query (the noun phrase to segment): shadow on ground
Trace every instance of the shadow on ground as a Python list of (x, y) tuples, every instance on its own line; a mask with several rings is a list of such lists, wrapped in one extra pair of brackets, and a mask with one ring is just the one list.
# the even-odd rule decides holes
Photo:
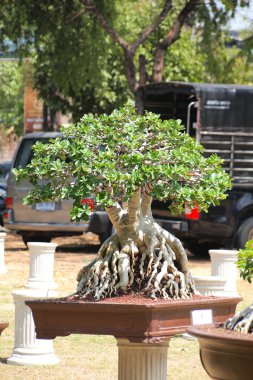
[(220, 246), (222, 245), (212, 243), (208, 243), (204, 242), (206, 243), (200, 243), (192, 244), (186, 247), (187, 253), (188, 258), (191, 260), (210, 260), (209, 250), (214, 249), (221, 249), (225, 247)]
[(100, 247), (100, 245), (84, 244), (85, 245), (67, 244), (63, 244), (58, 246), (57, 245), (56, 252), (61, 253), (59, 252), (66, 253), (66, 252), (69, 253), (90, 253), (92, 254), (97, 253)]

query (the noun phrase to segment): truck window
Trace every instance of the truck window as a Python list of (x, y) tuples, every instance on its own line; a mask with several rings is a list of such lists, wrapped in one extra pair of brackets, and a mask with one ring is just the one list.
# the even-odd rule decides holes
[(23, 141), (18, 151), (18, 153), (14, 163), (14, 168), (16, 168), (20, 167), (24, 168), (30, 163), (33, 156), (33, 152), (32, 147), (37, 141), (42, 141), (40, 142), (46, 143), (50, 140), (46, 139), (28, 139)]
[[(197, 96), (187, 89), (168, 87), (161, 92), (157, 91), (152, 91), (145, 93), (143, 101), (144, 109), (155, 113), (160, 114), (161, 119), (180, 119), (190, 135), (195, 138), (196, 134), (197, 110), (194, 105), (197, 100)], [(187, 129), (187, 124), (189, 125)]]

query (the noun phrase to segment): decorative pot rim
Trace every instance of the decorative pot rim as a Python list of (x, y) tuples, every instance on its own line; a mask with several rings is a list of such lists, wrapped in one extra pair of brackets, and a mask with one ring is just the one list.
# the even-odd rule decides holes
[[(214, 304), (218, 305), (222, 304), (225, 305), (236, 304), (241, 301), (242, 301), (242, 297), (235, 296), (231, 297), (208, 295), (203, 295), (199, 296), (186, 299), (160, 299), (154, 300), (150, 298), (136, 299), (132, 299), (131, 302), (127, 301), (124, 302), (124, 297), (117, 297), (107, 298), (97, 301), (75, 300), (71, 300), (67, 297), (57, 298), (41, 298), (34, 302), (41, 303), (41, 306), (47, 308), (49, 304), (51, 304), (51, 308), (60, 307), (62, 306), (64, 309), (67, 305), (71, 304), (73, 308), (78, 307), (78, 308), (83, 307), (87, 308), (92, 307), (92, 308), (96, 307), (98, 311), (102, 306), (102, 309), (114, 306), (115, 309), (120, 309), (131, 308), (132, 310), (137, 309), (158, 309), (168, 308), (168, 305), (172, 309), (182, 308), (182, 304), (187, 308), (192, 308), (192, 306), (199, 306), (199, 305), (207, 307), (211, 306)], [(198, 300), (199, 304), (197, 304)]]
[(227, 344), (228, 340), (231, 344), (235, 344), (251, 346), (253, 347), (253, 334), (244, 334), (226, 329), (222, 329), (222, 327), (218, 324), (212, 324), (207, 325), (203, 324), (204, 325), (196, 325), (188, 327), (187, 332), (192, 335), (198, 338), (210, 339), (211, 341), (218, 340)]
[(9, 323), (7, 322), (0, 322), (0, 336), (1, 334), (3, 331), (3, 330), (9, 326)]

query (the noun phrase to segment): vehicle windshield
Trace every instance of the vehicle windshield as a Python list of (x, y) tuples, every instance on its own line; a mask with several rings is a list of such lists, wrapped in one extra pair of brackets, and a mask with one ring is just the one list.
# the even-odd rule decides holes
[(20, 167), (25, 168), (31, 161), (34, 155), (34, 150), (33, 152), (32, 146), (38, 141), (42, 142), (43, 143), (48, 143), (50, 139), (44, 138), (42, 139), (29, 139), (23, 140), (21, 149), (19, 149), (19, 152), (15, 160), (14, 164), (14, 168), (16, 168)]
[(9, 172), (10, 170), (11, 165), (11, 161), (5, 161), (0, 163), (0, 180), (6, 180)]

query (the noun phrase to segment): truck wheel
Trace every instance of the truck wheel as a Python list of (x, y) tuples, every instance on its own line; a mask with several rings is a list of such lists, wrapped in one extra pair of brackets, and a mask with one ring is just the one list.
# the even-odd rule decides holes
[(107, 232), (99, 234), (99, 238), (100, 244), (102, 244), (111, 236), (111, 232)]
[(244, 248), (247, 241), (253, 239), (253, 217), (247, 219), (239, 226), (236, 237), (236, 244), (237, 248)]
[(111, 223), (110, 223), (107, 229), (107, 231), (99, 234), (99, 239), (101, 244), (103, 244), (114, 232), (115, 234), (115, 232), (114, 228), (113, 228)]
[(51, 236), (49, 235), (44, 235), (44, 236), (39, 234), (37, 235), (22, 234), (22, 239), (25, 245), (27, 246), (27, 243), (30, 242), (44, 242), (49, 243), (51, 240)]

